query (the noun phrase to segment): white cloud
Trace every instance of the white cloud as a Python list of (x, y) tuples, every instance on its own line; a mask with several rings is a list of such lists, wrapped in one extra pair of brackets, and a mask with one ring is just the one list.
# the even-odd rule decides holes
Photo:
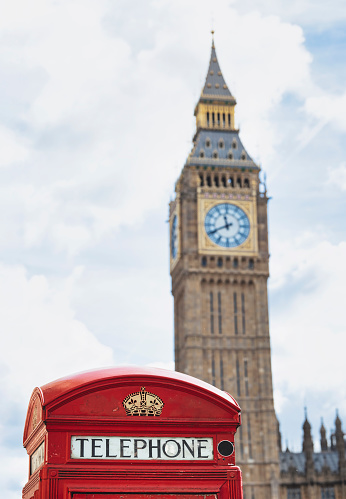
[(332, 167), (330, 166), (328, 170), (329, 175), (328, 178), (328, 183), (340, 190), (345, 191), (346, 191), (346, 163), (345, 162), (341, 163), (336, 167)]
[(346, 10), (343, 0), (334, 0), (327, 5), (323, 0), (293, 0), (289, 2), (285, 0), (239, 0), (233, 2), (241, 12), (245, 12), (249, 10), (258, 10), (264, 14), (276, 14), (286, 21), (297, 22), (308, 27), (329, 28), (333, 23), (337, 23), (346, 19)]
[(344, 132), (346, 131), (346, 92), (340, 95), (336, 95), (318, 92), (319, 95), (313, 95), (307, 98), (304, 107), (306, 112), (314, 118), (321, 121), (321, 120)]
[(323, 416), (327, 402), (329, 415), (338, 407), (343, 415), (346, 411), (346, 400), (344, 356), (346, 345), (346, 323), (344, 309), (346, 270), (344, 259), (346, 248), (345, 242), (334, 245), (310, 234), (297, 240), (291, 241), (289, 245), (273, 239), (272, 244), (273, 259), (271, 267), (272, 277), (271, 298), (277, 301), (276, 306), (271, 315), (271, 331), (274, 354), (273, 361), (274, 380), (279, 399), (278, 412), (283, 414), (293, 399), (301, 402), (318, 397), (319, 393), (328, 394), (328, 399), (321, 399), (320, 408), (313, 407), (314, 416)]
[(0, 269), (0, 298), (2, 305), (0, 312), (0, 321), (5, 335), (0, 354), (0, 360), (3, 372), (2, 394), (8, 400), (21, 400), (23, 404), (27, 404), (32, 388), (72, 372), (112, 364), (112, 349), (101, 344), (82, 322), (75, 319), (70, 303), (71, 287), (74, 279), (78, 278), (79, 270), (60, 285), (60, 289), (52, 287), (46, 277), (39, 275), (28, 276), (24, 268), (20, 266), (11, 267), (1, 264)]
[(23, 139), (16, 134), (12, 131), (0, 125), (0, 168), (4, 167), (21, 162), (25, 161), (28, 157), (29, 153), (29, 149), (28, 145), (24, 143)]

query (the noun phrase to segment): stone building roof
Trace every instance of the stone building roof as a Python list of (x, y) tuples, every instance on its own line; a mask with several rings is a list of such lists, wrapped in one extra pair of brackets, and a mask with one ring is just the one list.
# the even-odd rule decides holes
[[(306, 458), (304, 452), (296, 453), (288, 451), (280, 453), (280, 473), (288, 473), (292, 471), (301, 474), (305, 474), (305, 468)], [(320, 473), (325, 470), (328, 471), (328, 470), (332, 473), (337, 473), (338, 469), (339, 459), (337, 451), (324, 451), (326, 452), (313, 453), (313, 459), (314, 469), (316, 473)]]

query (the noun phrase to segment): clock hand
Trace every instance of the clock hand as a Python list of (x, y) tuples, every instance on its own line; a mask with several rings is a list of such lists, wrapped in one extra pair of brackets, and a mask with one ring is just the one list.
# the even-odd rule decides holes
[(233, 224), (229, 223), (228, 223), (226, 215), (224, 215), (224, 220), (226, 225), (225, 226), (226, 229), (228, 230), (230, 226), (231, 225)]
[(232, 223), (230, 223), (228, 224), (217, 228), (212, 231), (208, 232), (209, 236), (211, 234), (217, 233), (216, 232), (225, 228), (227, 228), (228, 229), (230, 225), (231, 227)]

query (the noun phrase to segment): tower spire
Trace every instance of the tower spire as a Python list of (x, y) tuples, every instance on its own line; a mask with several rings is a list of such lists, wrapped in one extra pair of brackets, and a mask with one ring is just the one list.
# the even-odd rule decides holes
[(217, 57), (214, 40), (214, 30), (211, 30), (212, 40), (211, 53), (208, 70), (204, 86), (202, 90), (200, 98), (196, 106), (195, 111), (197, 130), (209, 128), (209, 129), (218, 130), (222, 129), (235, 131), (234, 120), (234, 109), (236, 101), (227, 86), (223, 76), (221, 70)]
[(321, 418), (320, 437), (321, 452), (322, 451), (327, 451), (328, 449), (328, 442), (326, 436), (326, 430), (323, 423), (323, 418)]
[(214, 32), (212, 29), (212, 41), (211, 54), (208, 71), (204, 87), (203, 88), (201, 96), (201, 99), (211, 98), (221, 100), (226, 100), (227, 102), (231, 102), (235, 105), (236, 104), (235, 100), (227, 86), (221, 71), (221, 69), (217, 58), (214, 40)]
[(303, 426), (303, 451), (305, 455), (305, 469), (307, 476), (311, 477), (314, 471), (313, 454), (314, 449), (313, 446), (313, 442), (311, 434), (311, 426), (308, 420), (307, 413), (307, 409), (305, 406), (304, 410), (305, 416), (305, 420)]

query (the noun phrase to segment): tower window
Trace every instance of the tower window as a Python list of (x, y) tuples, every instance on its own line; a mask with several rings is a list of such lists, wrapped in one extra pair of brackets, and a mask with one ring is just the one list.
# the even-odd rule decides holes
[(244, 452), (243, 439), (243, 433), (242, 426), (240, 426), (237, 431), (237, 435), (239, 432), (240, 448), (240, 453), (242, 459), (243, 457)]
[(223, 149), (224, 147), (224, 142), (222, 139), (220, 140), (218, 145), (220, 149)]
[(223, 128), (225, 128), (226, 124), (226, 117), (224, 112), (222, 116), (223, 120)]
[(203, 256), (201, 260), (201, 263), (202, 267), (206, 267), (207, 265), (207, 257), (205, 256)]
[(217, 265), (218, 267), (222, 267), (223, 265), (223, 261), (222, 257), (219, 257), (217, 261)]
[(216, 113), (212, 112), (212, 125), (215, 126), (215, 114)]
[(251, 435), (251, 430), (250, 421), (250, 417), (248, 416), (247, 426), (248, 436), (248, 444), (249, 454), (249, 458), (252, 459), (252, 452)]
[(249, 266), (248, 264), (250, 270), (254, 269), (254, 261), (253, 259), (249, 259)]
[(216, 383), (215, 382), (215, 365), (214, 352), (212, 352), (212, 383), (214, 387)]
[(207, 183), (208, 187), (211, 187), (211, 178), (209, 174), (207, 177)]
[(248, 363), (247, 359), (244, 359), (244, 373), (245, 391), (245, 395), (248, 396), (249, 396), (248, 383)]
[(321, 499), (335, 499), (335, 496), (334, 487), (322, 487), (321, 490)]
[(231, 184), (229, 185), (233, 187), (234, 183), (233, 177), (230, 177), (228, 180), (228, 183)]
[(232, 143), (232, 147), (233, 149), (237, 149), (237, 143), (236, 139), (233, 139)]
[(218, 292), (218, 324), (219, 334), (222, 334), (222, 317), (221, 300), (221, 292)]
[(200, 186), (202, 186), (203, 188), (204, 184), (204, 178), (202, 174), (199, 175), (200, 181)]
[(213, 296), (213, 292), (210, 292), (210, 330), (211, 334), (214, 334), (214, 313)]
[(238, 330), (237, 305), (237, 295), (235, 291), (233, 294), (234, 316), (234, 329), (235, 335), (238, 335)]
[(210, 124), (210, 115), (208, 111), (207, 113), (207, 125), (209, 128)]
[(221, 182), (223, 187), (227, 187), (226, 178), (227, 177), (223, 176), (221, 178)]
[[(220, 126), (220, 113), (217, 113), (217, 125)], [(218, 84), (214, 85), (216, 86), (217, 89), (219, 85)]]
[(246, 331), (245, 326), (246, 325), (245, 320), (245, 297), (244, 293), (241, 293), (241, 303), (242, 321), (242, 332), (244, 335)]
[(216, 187), (219, 187), (219, 178), (216, 174), (214, 177), (214, 183)]
[(239, 176), (237, 179), (237, 186), (240, 187), (242, 186), (241, 182), (241, 178)]
[(238, 268), (239, 263), (237, 258), (234, 258), (233, 262), (233, 266), (234, 268)]
[(239, 361), (237, 356), (236, 361), (236, 371), (237, 389), (237, 395), (240, 396), (241, 394), (240, 380), (240, 376)]
[(224, 375), (223, 364), (222, 353), (220, 350), (220, 386), (221, 390), (224, 390)]
[(287, 499), (301, 499), (301, 494), (300, 487), (293, 487), (287, 489)]
[(243, 151), (241, 155), (241, 159), (244, 160), (246, 159), (246, 153)]
[(208, 149), (211, 145), (211, 142), (209, 138), (207, 138), (205, 144)]
[(214, 159), (218, 158), (218, 153), (219, 152), (215, 151), (213, 153), (213, 158), (216, 158)]
[(230, 150), (228, 153), (228, 159), (232, 160), (233, 158), (233, 154)]
[(249, 188), (249, 180), (247, 177), (244, 181), (244, 186), (245, 188)]
[(204, 158), (205, 156), (205, 154), (203, 150), (201, 150), (199, 156), (201, 157), (199, 158)]
[(231, 124), (231, 116), (229, 112), (228, 114), (228, 125), (230, 128)]

